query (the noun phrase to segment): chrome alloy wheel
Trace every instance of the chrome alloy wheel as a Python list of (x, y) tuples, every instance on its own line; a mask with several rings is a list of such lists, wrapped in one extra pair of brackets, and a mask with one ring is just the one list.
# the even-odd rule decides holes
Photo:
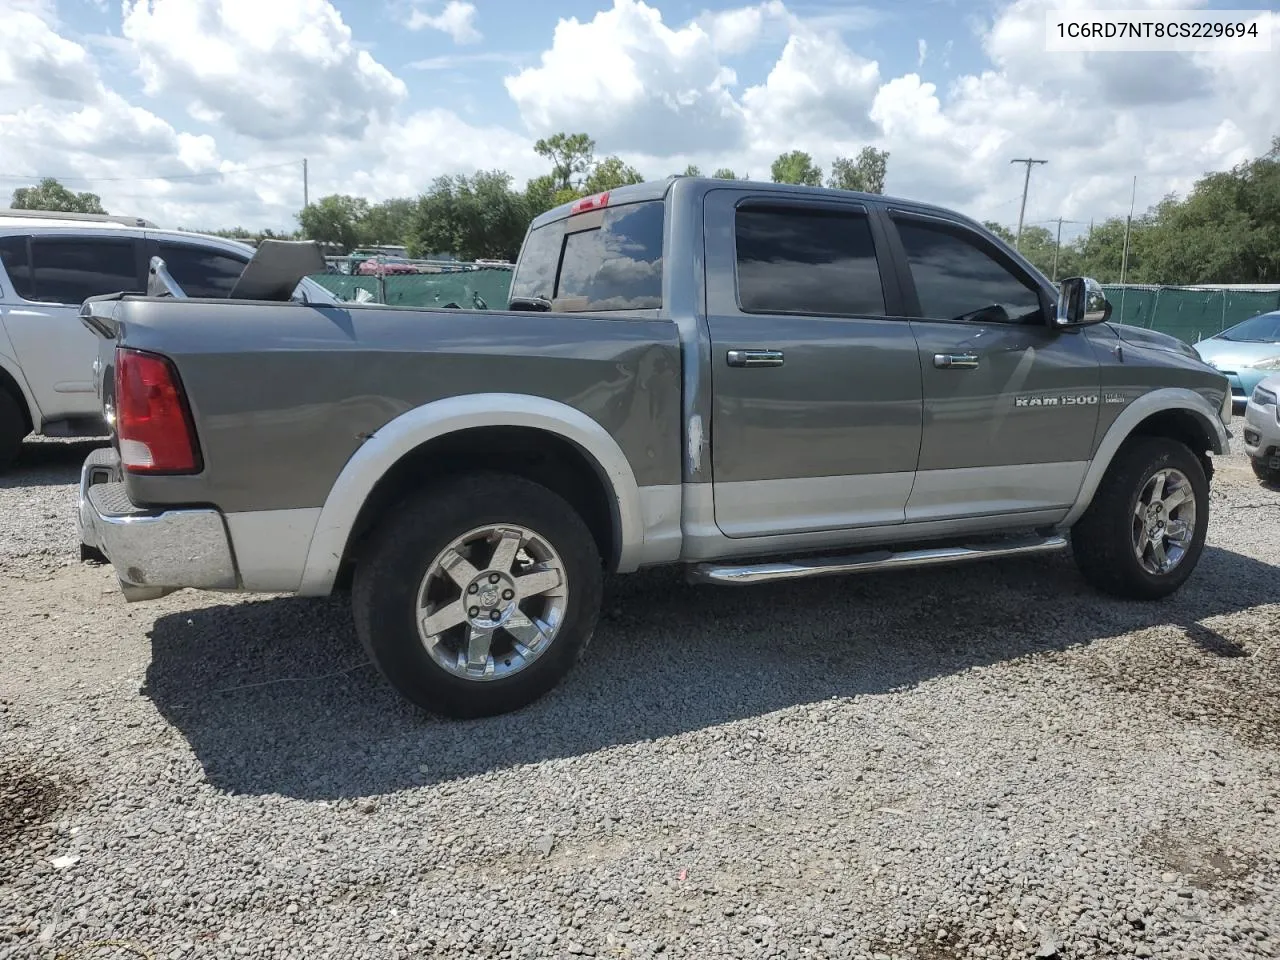
[(499, 680), (525, 669), (549, 648), (564, 620), (568, 596), (568, 579), (563, 561), (551, 544), (531, 529), (509, 525), (489, 525), (473, 529), (452, 541), (431, 563), (418, 591), (417, 625), (423, 645), (439, 667), (460, 678), (476, 681)]
[(1137, 498), (1132, 519), (1132, 542), (1136, 557), (1145, 571), (1155, 575), (1167, 574), (1180, 564), (1191, 547), (1195, 535), (1196, 521), (1196, 504), (1194, 490), (1188, 477), (1177, 469), (1163, 469), (1152, 475)]

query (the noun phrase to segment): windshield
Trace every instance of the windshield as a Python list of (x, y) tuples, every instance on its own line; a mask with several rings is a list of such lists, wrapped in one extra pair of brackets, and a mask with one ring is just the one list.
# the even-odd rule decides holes
[(1220, 339), (1236, 342), (1280, 342), (1280, 311), (1257, 316), (1243, 322), (1218, 335)]

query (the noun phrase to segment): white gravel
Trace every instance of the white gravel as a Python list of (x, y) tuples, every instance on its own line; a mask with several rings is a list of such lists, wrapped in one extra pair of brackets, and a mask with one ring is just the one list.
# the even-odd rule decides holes
[(1218, 461), (1209, 548), (1196, 575), (1174, 599), (1153, 605), (1122, 604), (1088, 590), (1066, 557), (743, 590), (686, 587), (670, 571), (618, 579), (588, 659), (554, 695), (515, 716), (463, 723), (426, 719), (400, 703), (363, 660), (344, 600), (243, 599), (185, 592), (151, 604), (125, 605), (107, 568), (80, 565), (74, 558), (74, 479), (87, 445), (40, 444), (0, 490), (0, 958), (249, 957), (758, 957), (901, 958), (1280, 957), (1280, 500), (1256, 482), (1240, 454)]

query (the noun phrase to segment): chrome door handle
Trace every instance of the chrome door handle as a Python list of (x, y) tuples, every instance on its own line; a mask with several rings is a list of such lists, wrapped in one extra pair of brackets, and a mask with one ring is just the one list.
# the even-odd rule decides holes
[(727, 352), (726, 358), (728, 366), (735, 367), (773, 367), (782, 366), (784, 362), (783, 352), (779, 350), (751, 349), (732, 349)]
[(934, 354), (934, 367), (941, 369), (975, 369), (979, 367), (979, 357), (974, 354)]

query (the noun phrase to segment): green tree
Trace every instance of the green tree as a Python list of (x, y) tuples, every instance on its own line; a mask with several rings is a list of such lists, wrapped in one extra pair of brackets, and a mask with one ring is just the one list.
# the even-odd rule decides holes
[(358, 246), (362, 240), (361, 225), (369, 210), (368, 201), (362, 198), (345, 195), (329, 195), (306, 207), (298, 214), (303, 236), (308, 239), (335, 244), (348, 251)]
[(552, 176), (557, 188), (563, 188), (581, 185), (582, 176), (591, 170), (594, 164), (595, 141), (584, 133), (567, 134), (557, 133), (547, 138), (538, 140), (534, 146), (535, 152), (551, 161), (553, 166)]
[(780, 155), (771, 165), (771, 177), (773, 182), (814, 186), (820, 186), (822, 182), (822, 169), (814, 164), (811, 156), (803, 151), (796, 150)]
[(832, 188), (878, 194), (883, 194), (887, 170), (888, 152), (868, 146), (862, 149), (855, 159), (838, 157), (834, 160), (827, 185)]
[(415, 208), (416, 201), (412, 198), (392, 198), (370, 206), (358, 225), (359, 242), (361, 246), (396, 245), (404, 244)]
[(1015, 242), (1015, 235), (1012, 231), (1000, 224), (993, 221), (984, 221), (983, 226), (1002, 240), (1012, 246)]
[(489, 259), (515, 260), (530, 220), (527, 196), (511, 189), (512, 177), (503, 171), (479, 171), (470, 177), (462, 175), (438, 177), (427, 192), (420, 197), (411, 216), (406, 240), (410, 255), (420, 257), (432, 254), (450, 253), (462, 260)]
[(700, 167), (695, 164), (688, 164), (685, 169), (682, 175), (689, 177), (701, 177), (702, 173)]
[(10, 207), (16, 209), (91, 214), (106, 214), (99, 196), (90, 192), (75, 193), (64, 186), (54, 178), (44, 178), (36, 187), (18, 187), (13, 193)]
[(740, 178), (736, 175), (734, 171), (728, 168), (718, 168), (711, 176), (715, 179), (729, 180), (746, 179), (746, 177)]
[(609, 156), (595, 164), (583, 183), (583, 190), (586, 195), (595, 194), (622, 186), (643, 182), (643, 176), (633, 167), (626, 164), (617, 156)]

